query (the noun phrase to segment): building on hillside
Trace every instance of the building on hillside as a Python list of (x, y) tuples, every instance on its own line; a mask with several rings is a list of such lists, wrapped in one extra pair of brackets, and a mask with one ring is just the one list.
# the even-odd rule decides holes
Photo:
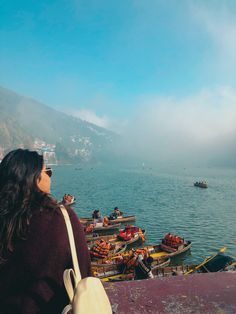
[(57, 164), (57, 159), (56, 155), (55, 150), (56, 145), (55, 144), (51, 144), (47, 143), (44, 141), (39, 139), (35, 139), (34, 144), (34, 148), (39, 154), (43, 155), (45, 163), (48, 164)]

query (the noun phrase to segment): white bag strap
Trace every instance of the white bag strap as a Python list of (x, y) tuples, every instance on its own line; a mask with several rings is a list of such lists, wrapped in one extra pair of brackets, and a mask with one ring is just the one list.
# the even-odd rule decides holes
[(72, 258), (73, 266), (75, 274), (75, 287), (81, 279), (81, 273), (79, 267), (78, 261), (75, 244), (72, 226), (71, 223), (68, 213), (66, 209), (63, 205), (60, 205), (60, 208), (64, 217), (67, 229), (69, 240)]

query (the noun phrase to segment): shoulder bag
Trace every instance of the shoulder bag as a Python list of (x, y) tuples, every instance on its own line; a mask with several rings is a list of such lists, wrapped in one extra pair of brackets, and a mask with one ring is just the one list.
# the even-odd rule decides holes
[(63, 310), (62, 314), (112, 314), (112, 310), (111, 305), (105, 290), (99, 278), (89, 277), (82, 279), (79, 267), (74, 238), (71, 222), (67, 211), (64, 206), (60, 206), (62, 213), (64, 217), (67, 229), (69, 240), (73, 264), (73, 269), (65, 269), (63, 276), (64, 283), (70, 302)]

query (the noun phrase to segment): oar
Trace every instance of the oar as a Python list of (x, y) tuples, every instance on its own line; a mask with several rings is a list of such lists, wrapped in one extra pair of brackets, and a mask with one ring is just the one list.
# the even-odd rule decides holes
[(198, 269), (202, 267), (205, 264), (216, 257), (219, 253), (224, 253), (227, 249), (227, 247), (224, 247), (222, 248), (214, 255), (207, 258), (201, 263), (195, 267), (196, 268), (190, 270), (183, 275), (187, 275), (194, 272)]

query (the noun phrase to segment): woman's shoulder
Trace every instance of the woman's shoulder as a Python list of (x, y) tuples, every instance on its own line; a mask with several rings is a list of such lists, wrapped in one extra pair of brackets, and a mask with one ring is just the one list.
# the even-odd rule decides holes
[(66, 205), (61, 205), (56, 209), (56, 213), (62, 216), (63, 216), (61, 210), (61, 206), (63, 206), (67, 211), (69, 216), (72, 221), (78, 221), (79, 223), (79, 218), (76, 213), (70, 206)]

